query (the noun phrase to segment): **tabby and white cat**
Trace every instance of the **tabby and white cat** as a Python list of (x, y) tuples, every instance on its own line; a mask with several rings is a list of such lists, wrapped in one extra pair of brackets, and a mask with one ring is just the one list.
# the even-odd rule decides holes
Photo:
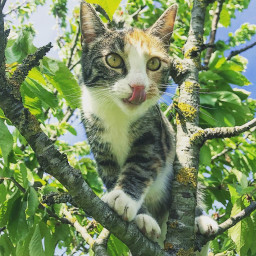
[[(81, 25), (83, 52), (82, 57), (82, 71), (83, 78), (82, 109), (84, 116), (87, 136), (97, 163), (99, 174), (107, 188), (108, 192), (102, 199), (125, 220), (130, 221), (135, 220), (138, 227), (146, 236), (153, 240), (157, 240), (161, 233), (161, 226), (170, 202), (170, 187), (173, 171), (172, 166), (175, 155), (175, 134), (169, 122), (161, 112), (157, 103), (169, 77), (169, 60), (168, 51), (178, 5), (174, 5), (167, 9), (151, 28), (144, 30), (135, 29), (116, 31), (112, 31), (106, 28), (91, 5), (84, 2), (81, 5)], [(203, 233), (209, 229), (208, 222), (199, 218), (196, 224)]]

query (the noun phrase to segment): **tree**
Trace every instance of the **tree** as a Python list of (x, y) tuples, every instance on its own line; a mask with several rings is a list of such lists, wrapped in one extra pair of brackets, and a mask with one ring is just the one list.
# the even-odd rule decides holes
[[(39, 5), (45, 5), (44, 0), (22, 2), (3, 12), (7, 0), (0, 0), (0, 7), (0, 175), (0, 255), (53, 255), (56, 247), (65, 248), (66, 254), (71, 255), (77, 252), (101, 255), (128, 255), (128, 247), (134, 255), (190, 255), (208, 240), (213, 240), (211, 246), (213, 254), (226, 255), (256, 255), (256, 246), (254, 241), (256, 226), (255, 180), (256, 176), (256, 121), (255, 117), (256, 101), (250, 97), (247, 91), (233, 86), (243, 87), (250, 83), (243, 73), (246, 68), (247, 60), (238, 54), (253, 47), (255, 42), (234, 52), (233, 47), (249, 41), (256, 32), (256, 25), (242, 24), (235, 34), (229, 35), (228, 43), (221, 40), (216, 41), (216, 31), (219, 25), (229, 26), (236, 9), (242, 10), (248, 7), (250, 1), (217, 1), (195, 0), (191, 2), (179, 0), (179, 12), (170, 52), (172, 63), (170, 68), (172, 77), (178, 88), (173, 98), (173, 102), (161, 103), (162, 109), (175, 125), (177, 132), (177, 160), (175, 164), (175, 177), (173, 183), (173, 203), (170, 210), (167, 238), (164, 251), (141, 234), (134, 223), (128, 223), (122, 220), (98, 198), (103, 192), (103, 185), (97, 174), (94, 161), (89, 157), (89, 147), (85, 141), (73, 144), (61, 140), (61, 135), (67, 132), (74, 134), (78, 133), (71, 123), (78, 115), (80, 89), (76, 78), (80, 75), (79, 6), (75, 7), (70, 21), (66, 18), (68, 10), (66, 0), (53, 0), (50, 13), (56, 18), (59, 34), (56, 44), (62, 56), (62, 62), (44, 57), (53, 45), (49, 44), (38, 49), (32, 44), (35, 33), (32, 25), (14, 26), (8, 19), (9, 15), (16, 14), (21, 25)], [(130, 21), (132, 26), (149, 27), (167, 7), (166, 1), (128, 1), (125, 12), (119, 7), (116, 12), (118, 19), (110, 20), (120, 1), (105, 1), (102, 6), (95, 6), (109, 26), (123, 26), (123, 20)], [(203, 238), (194, 234), (194, 216), (196, 201), (196, 189), (198, 179), (206, 186), (206, 210), (214, 209), (215, 216), (221, 224), (217, 237)], [(208, 36), (209, 43), (205, 43)]]

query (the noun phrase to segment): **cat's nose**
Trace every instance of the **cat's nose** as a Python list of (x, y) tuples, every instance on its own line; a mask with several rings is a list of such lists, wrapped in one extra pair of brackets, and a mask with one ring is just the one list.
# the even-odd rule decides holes
[(140, 104), (146, 100), (146, 97), (145, 86), (140, 84), (130, 84), (130, 86), (132, 89), (132, 95), (128, 100), (130, 103), (135, 104)]

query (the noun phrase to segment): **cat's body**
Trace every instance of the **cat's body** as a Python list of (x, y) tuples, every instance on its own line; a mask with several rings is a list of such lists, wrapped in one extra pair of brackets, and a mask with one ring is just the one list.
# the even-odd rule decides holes
[(102, 198), (105, 202), (126, 220), (130, 221), (134, 219), (138, 226), (150, 239), (157, 240), (161, 232), (160, 226), (170, 202), (172, 170), (172, 166), (175, 155), (175, 134), (169, 122), (161, 112), (157, 104), (159, 98), (168, 81), (169, 73), (169, 64), (168, 49), (177, 9), (176, 4), (169, 8), (148, 31), (134, 29), (126, 31), (109, 31), (100, 20), (93, 8), (84, 2), (81, 6), (81, 24), (83, 51), (82, 63), (83, 71), (83, 80), (82, 107), (87, 135), (98, 166), (99, 173), (109, 192)]

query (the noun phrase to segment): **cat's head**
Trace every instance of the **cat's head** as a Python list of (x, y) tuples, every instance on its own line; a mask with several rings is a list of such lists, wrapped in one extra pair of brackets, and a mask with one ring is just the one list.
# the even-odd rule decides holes
[(154, 104), (158, 101), (161, 92), (166, 86), (169, 75), (169, 63), (168, 50), (177, 10), (177, 5), (173, 5), (163, 13), (153, 26), (146, 30), (135, 29), (118, 31), (112, 31), (106, 28), (91, 5), (84, 2), (81, 5), (81, 25), (83, 52), (82, 61), (82, 68), (84, 84), (93, 92), (101, 91), (98, 94), (102, 101), (112, 101), (116, 104), (124, 111), (128, 112), (140, 109), (145, 109)]

